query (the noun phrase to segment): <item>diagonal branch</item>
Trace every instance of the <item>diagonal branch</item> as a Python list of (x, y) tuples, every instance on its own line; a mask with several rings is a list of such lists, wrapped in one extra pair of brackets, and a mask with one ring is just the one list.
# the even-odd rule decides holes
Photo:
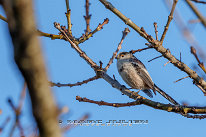
[(190, 0), (197, 3), (206, 4), (206, 2), (205, 1), (195, 0)]
[(191, 52), (195, 57), (197, 61), (200, 68), (206, 73), (206, 69), (203, 62), (201, 62), (197, 55), (196, 50), (192, 45), (191, 47)]
[(0, 15), (0, 19), (1, 19), (6, 22), (7, 22), (7, 20), (4, 16)]
[(100, 23), (95, 30), (91, 32), (87, 35), (84, 34), (74, 43), (78, 44), (82, 43), (89, 39), (91, 37), (97, 32), (103, 29), (103, 26), (106, 24), (108, 24), (109, 20), (107, 17), (106, 20), (105, 18), (102, 24)]
[(173, 0), (173, 3), (171, 11), (169, 16), (168, 17), (168, 18), (164, 31), (160, 40), (161, 44), (163, 43), (164, 39), (169, 27), (171, 21), (172, 21), (175, 8), (178, 1), (179, 0)]
[(205, 28), (206, 28), (206, 20), (204, 16), (200, 13), (193, 3), (189, 0), (185, 0), (185, 1), (196, 15), (199, 19)]
[(112, 57), (105, 68), (105, 71), (107, 71), (107, 70), (113, 62), (114, 58), (118, 55), (117, 54), (122, 47), (123, 46), (121, 46), (125, 38), (130, 31), (129, 28), (125, 28), (124, 32), (123, 30), (123, 35), (121, 40), (115, 52), (114, 52)]
[(55, 22), (54, 24), (55, 28), (56, 28), (60, 31), (67, 41), (69, 41), (72, 47), (77, 51), (81, 58), (82, 57), (92, 68), (96, 68), (97, 66), (97, 65), (92, 59), (87, 56), (85, 52), (84, 52), (71, 40), (69, 38), (65, 32), (61, 29), (60, 24)]

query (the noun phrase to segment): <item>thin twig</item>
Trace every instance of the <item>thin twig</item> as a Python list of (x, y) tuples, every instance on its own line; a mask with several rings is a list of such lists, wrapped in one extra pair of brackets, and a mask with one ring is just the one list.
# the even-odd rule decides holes
[(202, 22), (198, 19), (192, 19), (187, 22), (191, 24), (199, 23)]
[(186, 76), (186, 77), (181, 78), (173, 82), (175, 83), (180, 81), (189, 77), (190, 76)]
[(71, 20), (71, 16), (70, 18), (71, 14), (71, 10), (69, 6), (69, 0), (65, 0), (66, 2), (66, 6), (67, 12), (65, 13), (67, 18), (68, 29), (68, 33), (71, 35), (72, 35), (71, 26), (72, 28)]
[(179, 0), (173, 0), (173, 4), (169, 17), (168, 15), (168, 19), (163, 33), (160, 40), (161, 44), (163, 43), (164, 39), (169, 27), (171, 21), (172, 21), (175, 8), (178, 1)]
[(22, 90), (21, 93), (19, 100), (19, 102), (17, 107), (15, 107), (13, 102), (9, 97), (8, 102), (15, 113), (15, 121), (12, 127), (9, 135), (11, 136), (9, 137), (13, 137), (12, 136), (16, 127), (17, 125), (20, 131), (20, 136), (24, 136), (24, 132), (20, 122), (19, 117), (20, 116), (23, 104), (26, 93), (26, 84), (25, 82)]
[(172, 62), (170, 61), (167, 62), (163, 65), (165, 66), (170, 63)]
[(103, 29), (103, 26), (106, 24), (108, 24), (109, 20), (107, 17), (106, 20), (105, 18), (102, 24), (100, 23), (95, 30), (91, 32), (87, 35), (83, 34), (77, 41), (77, 42), (74, 43), (78, 44), (83, 43), (84, 42), (94, 35), (95, 33)]
[(22, 108), (26, 94), (26, 86), (27, 88), (26, 82), (25, 82), (20, 96), (17, 109), (19, 112), (23, 109)]
[(102, 106), (102, 105), (105, 106), (120, 107), (132, 106), (137, 105), (136, 102), (137, 101), (126, 103), (110, 103), (103, 101), (96, 101), (85, 98), (86, 97), (83, 98), (79, 96), (76, 96), (76, 100), (78, 100), (80, 102), (85, 102), (92, 103)]
[(157, 23), (155, 22), (153, 23), (155, 30), (156, 40), (158, 40), (158, 36)]
[(4, 16), (0, 15), (0, 19), (1, 19), (6, 22), (7, 22), (7, 20)]
[(161, 56), (158, 56), (148, 61), (149, 62), (150, 62), (161, 57), (163, 57), (163, 55), (159, 55)]
[(75, 124), (76, 123), (70, 123), (72, 124), (68, 123), (68, 125), (62, 128), (62, 131), (65, 132), (71, 130), (71, 128), (73, 128), (79, 125), (77, 123), (78, 123), (80, 123), (80, 122), (88, 119), (89, 118), (89, 114), (86, 114), (78, 120), (76, 121), (78, 122)]
[[(36, 30), (38, 35), (41, 36), (48, 37), (52, 39), (52, 40), (57, 39), (63, 39), (63, 36), (61, 35), (57, 35), (43, 32), (37, 29), (38, 30)], [(6, 22), (7, 22), (7, 19), (1, 15), (0, 14), (0, 19), (1, 19)]]
[(201, 62), (197, 55), (196, 49), (192, 46), (191, 47), (191, 52), (195, 57), (197, 61), (200, 68), (206, 73), (206, 69), (203, 62)]
[(123, 30), (123, 35), (119, 44), (118, 45), (117, 49), (116, 50), (113, 54), (113, 55), (105, 68), (105, 71), (107, 71), (107, 70), (113, 62), (114, 58), (118, 55), (117, 54), (122, 47), (122, 44), (125, 38), (130, 31), (129, 28), (125, 28), (124, 32)]
[(90, 5), (89, 0), (86, 0), (85, 8), (86, 10), (86, 16), (84, 16), (86, 22), (86, 26), (85, 35), (87, 35), (91, 32), (90, 25), (91, 14), (89, 14), (89, 7)]
[(144, 50), (151, 49), (153, 47), (147, 47), (145, 48), (144, 48), (136, 50), (131, 50), (130, 53), (135, 54), (136, 52), (140, 52)]
[(206, 4), (206, 2), (205, 1), (195, 0), (190, 0), (197, 3), (199, 3)]
[(182, 58), (181, 53), (180, 51), (180, 62), (182, 62)]
[(62, 35), (58, 35), (46, 33), (39, 30), (37, 30), (38, 35), (41, 36), (48, 37), (52, 39), (52, 40), (57, 39), (63, 39), (63, 36)]
[(0, 135), (10, 120), (11, 118), (8, 116), (0, 127)]
[(193, 3), (189, 0), (185, 0), (188, 5), (189, 5), (192, 10), (196, 15), (204, 26), (206, 29), (206, 19), (204, 17), (198, 10)]
[(63, 87), (67, 86), (71, 87), (76, 86), (81, 86), (83, 84), (87, 84), (87, 83), (92, 81), (95, 80), (99, 79), (99, 77), (95, 76), (93, 77), (88, 79), (81, 82), (79, 82), (72, 84), (66, 84), (56, 83), (50, 82), (51, 87), (57, 86), (58, 87)]

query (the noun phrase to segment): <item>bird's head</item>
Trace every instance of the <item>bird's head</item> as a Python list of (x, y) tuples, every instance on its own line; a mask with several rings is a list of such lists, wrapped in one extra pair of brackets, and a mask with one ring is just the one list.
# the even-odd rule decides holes
[(129, 52), (122, 52), (120, 53), (116, 56), (117, 61), (118, 60), (123, 59), (129, 59), (133, 57), (133, 54)]

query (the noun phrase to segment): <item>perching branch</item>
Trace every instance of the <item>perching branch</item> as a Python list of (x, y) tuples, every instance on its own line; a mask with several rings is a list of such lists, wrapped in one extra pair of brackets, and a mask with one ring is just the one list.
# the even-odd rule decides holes
[(159, 103), (159, 102), (152, 101), (146, 98), (139, 96), (136, 101), (127, 103), (109, 103), (102, 101), (95, 101), (85, 98), (81, 98), (80, 96), (76, 96), (76, 100), (77, 100), (81, 102), (87, 102), (96, 104), (101, 105), (111, 106), (116, 107), (121, 107), (130, 106), (139, 105), (143, 104), (151, 107), (155, 109), (165, 110), (165, 111), (177, 113), (184, 114), (189, 114), (187, 113), (196, 114), (205, 114), (206, 112), (206, 107), (202, 107), (188, 106), (175, 105)]

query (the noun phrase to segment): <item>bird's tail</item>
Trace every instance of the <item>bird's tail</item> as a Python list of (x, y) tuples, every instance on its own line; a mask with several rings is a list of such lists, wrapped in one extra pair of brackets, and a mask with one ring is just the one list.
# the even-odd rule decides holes
[(158, 87), (155, 85), (153, 86), (155, 86), (155, 90), (159, 93), (165, 98), (173, 104), (175, 105), (179, 105), (179, 103), (175, 101), (175, 100), (162, 90)]

